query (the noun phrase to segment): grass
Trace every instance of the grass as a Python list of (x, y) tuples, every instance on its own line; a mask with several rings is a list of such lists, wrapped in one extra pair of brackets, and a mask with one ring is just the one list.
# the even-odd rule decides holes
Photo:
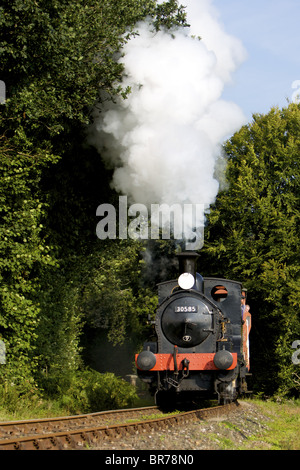
[[(223, 421), (219, 423), (220, 433), (212, 433), (209, 438), (218, 444), (222, 450), (300, 450), (300, 400), (277, 403), (273, 401), (251, 400), (251, 403), (255, 404), (261, 414), (267, 418), (263, 423), (263, 428), (251, 436), (246, 437), (243, 429), (229, 421)], [(231, 438), (229, 431), (233, 431), (235, 437)], [(228, 434), (224, 435), (224, 429), (228, 430)], [(239, 443), (237, 436), (243, 437)]]
[(267, 429), (258, 436), (254, 436), (250, 439), (251, 449), (280, 450), (300, 450), (300, 400), (295, 401), (290, 401), (280, 404), (270, 401), (254, 401), (264, 415), (268, 416), (270, 420), (267, 425)]
[(16, 406), (15, 410), (12, 411), (0, 406), (0, 422), (31, 419), (35, 419), (48, 418), (60, 416), (66, 416), (71, 414), (67, 408), (63, 406), (58, 402), (49, 400), (49, 401), (44, 400), (39, 402), (33, 402), (32, 404), (19, 402)]

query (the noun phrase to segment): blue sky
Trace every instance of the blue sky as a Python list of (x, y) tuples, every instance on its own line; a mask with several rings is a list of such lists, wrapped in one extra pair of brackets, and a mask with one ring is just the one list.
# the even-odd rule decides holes
[[(250, 122), (253, 113), (268, 113), (272, 106), (286, 107), (288, 98), (292, 102), (294, 92), (300, 89), (300, 0), (213, 0), (213, 4), (218, 10), (226, 32), (233, 35), (241, 40), (248, 54), (246, 61), (240, 66), (234, 76), (234, 82), (232, 86), (226, 88), (223, 97), (233, 101), (241, 107)], [(292, 88), (293, 83), (296, 88)]]

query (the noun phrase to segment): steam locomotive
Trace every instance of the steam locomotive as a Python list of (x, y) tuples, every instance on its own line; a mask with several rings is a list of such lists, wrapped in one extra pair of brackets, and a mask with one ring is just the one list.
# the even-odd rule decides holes
[(245, 309), (243, 298), (246, 292), (241, 283), (226, 279), (202, 277), (196, 270), (198, 254), (194, 252), (183, 252), (178, 255), (180, 276), (176, 279), (158, 284), (158, 294), (159, 302), (154, 323), (155, 327), (155, 340), (144, 343), (144, 350), (135, 356), (138, 377), (148, 385), (157, 405), (161, 406), (185, 402), (193, 402), (205, 398), (218, 398), (219, 405), (233, 402), (238, 396), (248, 392), (246, 379), (250, 369), (249, 335), (251, 327), (251, 316), (247, 305)]

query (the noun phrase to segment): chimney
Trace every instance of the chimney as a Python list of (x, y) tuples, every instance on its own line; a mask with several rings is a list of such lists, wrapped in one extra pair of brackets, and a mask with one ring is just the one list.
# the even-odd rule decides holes
[(190, 251), (186, 251), (181, 253), (177, 254), (177, 257), (179, 261), (179, 273), (181, 274), (185, 273), (189, 273), (193, 275), (196, 280), (197, 266), (197, 261), (199, 257), (199, 256), (196, 252)]

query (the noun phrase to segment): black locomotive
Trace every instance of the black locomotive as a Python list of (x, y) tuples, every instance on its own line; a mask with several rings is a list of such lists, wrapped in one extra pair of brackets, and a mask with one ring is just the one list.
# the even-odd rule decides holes
[(138, 375), (142, 381), (146, 382), (158, 405), (174, 404), (180, 402), (191, 402), (201, 398), (217, 396), (221, 405), (235, 400), (239, 395), (247, 392), (246, 377), (249, 373), (250, 366), (249, 353), (249, 334), (251, 327), (251, 316), (243, 298), (246, 291), (240, 282), (217, 278), (205, 278), (196, 272), (198, 254), (193, 252), (184, 252), (178, 255), (180, 274), (178, 279), (160, 283), (158, 287), (159, 303), (154, 324), (156, 333), (155, 341), (145, 343), (143, 351), (135, 356)]

